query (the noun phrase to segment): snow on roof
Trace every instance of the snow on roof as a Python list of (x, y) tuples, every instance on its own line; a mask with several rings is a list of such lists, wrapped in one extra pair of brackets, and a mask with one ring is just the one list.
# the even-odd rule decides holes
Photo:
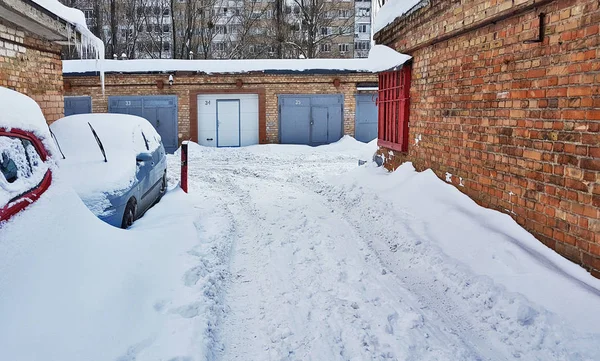
[(190, 71), (206, 73), (231, 73), (264, 72), (272, 71), (276, 72), (329, 71), (376, 72), (388, 70), (400, 66), (412, 58), (407, 55), (401, 54), (384, 45), (376, 45), (371, 50), (368, 58), (358, 59), (274, 59), (232, 60), (173, 60), (169, 59), (119, 60), (105, 60), (102, 64), (102, 69), (99, 69), (99, 65), (96, 61), (82, 60), (75, 60), (63, 61), (63, 73), (86, 73), (99, 71), (125, 73), (169, 72), (178, 71)]
[(80, 10), (68, 7), (55, 0), (32, 0), (33, 2), (49, 11), (74, 26), (81, 35), (83, 44), (78, 44), (79, 46), (80, 54), (86, 55), (89, 48), (93, 49), (97, 58), (104, 58), (104, 43), (89, 30), (87, 26), (84, 13)]
[(428, 0), (389, 0), (378, 11), (374, 21), (374, 34), (380, 31), (388, 25), (394, 22), (397, 18), (409, 13), (417, 10), (424, 6), (428, 3)]

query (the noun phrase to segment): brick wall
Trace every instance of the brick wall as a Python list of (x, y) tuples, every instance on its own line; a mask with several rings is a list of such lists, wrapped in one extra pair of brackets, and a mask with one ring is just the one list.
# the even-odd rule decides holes
[(7, 87), (27, 95), (38, 102), (48, 122), (56, 120), (63, 116), (64, 106), (62, 91), (63, 87), (62, 68), (60, 53), (60, 46), (43, 40), (18, 29), (0, 20), (0, 86)]
[[(379, 149), (386, 157), (386, 167), (393, 169), (406, 160), (413, 161), (418, 170), (432, 168), (442, 180), (447, 172), (453, 174), (452, 183), (479, 203), (508, 214), (550, 248), (590, 270), (595, 276), (600, 277), (600, 67), (599, 2), (594, 0), (532, 1), (473, 0), (462, 1), (436, 1), (408, 16), (401, 18), (376, 35), (376, 40), (413, 56), (409, 150), (407, 154), (394, 153), (390, 157), (387, 149)], [(546, 13), (544, 43), (525, 44), (526, 40), (537, 38), (540, 12)]]
[[(264, 92), (264, 119), (258, 119), (264, 136), (260, 143), (279, 143), (278, 94), (344, 94), (344, 134), (354, 135), (356, 84), (362, 82), (377, 82), (377, 75), (373, 74), (298, 75), (280, 74), (275, 75), (267, 74), (202, 75), (177, 73), (174, 77), (174, 85), (169, 88), (167, 74), (150, 75), (146, 74), (106, 74), (105, 92), (103, 96), (98, 76), (77, 76), (65, 75), (66, 89), (65, 96), (91, 96), (93, 112), (108, 112), (108, 96), (125, 95), (177, 95), (179, 110), (178, 119), (180, 140), (190, 139), (194, 140), (193, 132), (190, 128), (191, 113), (195, 107), (189, 102), (195, 100), (193, 94), (205, 92), (216, 92), (221, 90), (225, 92), (248, 91)], [(162, 80), (166, 84), (160, 90), (155, 83)], [(240, 78), (244, 84), (237, 89), (236, 82)], [(336, 78), (340, 80), (339, 88), (333, 85)]]

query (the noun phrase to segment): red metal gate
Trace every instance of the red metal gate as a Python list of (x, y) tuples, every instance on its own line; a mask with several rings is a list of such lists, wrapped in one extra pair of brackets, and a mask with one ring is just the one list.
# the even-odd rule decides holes
[(392, 71), (381, 73), (379, 75), (378, 114), (378, 145), (387, 148), (403, 152), (408, 152), (408, 128), (410, 100), (411, 67), (407, 64), (402, 67), (399, 71)]

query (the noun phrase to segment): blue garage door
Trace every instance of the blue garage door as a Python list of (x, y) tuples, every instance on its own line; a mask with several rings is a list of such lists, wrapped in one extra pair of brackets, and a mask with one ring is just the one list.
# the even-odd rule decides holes
[(375, 101), (377, 94), (358, 94), (356, 97), (356, 112), (355, 135), (356, 139), (362, 142), (369, 142), (376, 138), (377, 138), (378, 124), (378, 109)]
[(65, 116), (80, 114), (87, 114), (92, 113), (92, 108), (91, 97), (87, 96), (79, 96), (75, 97), (64, 97), (64, 110)]
[(317, 145), (327, 144), (340, 140), (343, 134), (343, 94), (335, 95), (280, 95), (278, 100), (279, 104), (280, 143), (284, 144), (294, 144)]
[(177, 96), (110, 96), (108, 111), (111, 113), (129, 114), (143, 117), (151, 123), (160, 135), (165, 149), (169, 153), (174, 153), (178, 146), (178, 130), (177, 115)]

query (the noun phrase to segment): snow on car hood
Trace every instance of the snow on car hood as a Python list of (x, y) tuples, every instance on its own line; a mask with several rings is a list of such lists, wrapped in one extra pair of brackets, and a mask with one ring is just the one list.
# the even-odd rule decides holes
[[(77, 192), (84, 201), (98, 200), (98, 194), (116, 194), (130, 187), (136, 180), (136, 154), (147, 151), (142, 133), (147, 139), (150, 151), (156, 150), (160, 145), (160, 137), (153, 128), (145, 119), (136, 116), (116, 114), (83, 114), (65, 117), (53, 123), (50, 128), (54, 133), (65, 158), (58, 161), (61, 171), (64, 172)], [(90, 128), (88, 122), (92, 125), (102, 143), (106, 153), (106, 162)]]

